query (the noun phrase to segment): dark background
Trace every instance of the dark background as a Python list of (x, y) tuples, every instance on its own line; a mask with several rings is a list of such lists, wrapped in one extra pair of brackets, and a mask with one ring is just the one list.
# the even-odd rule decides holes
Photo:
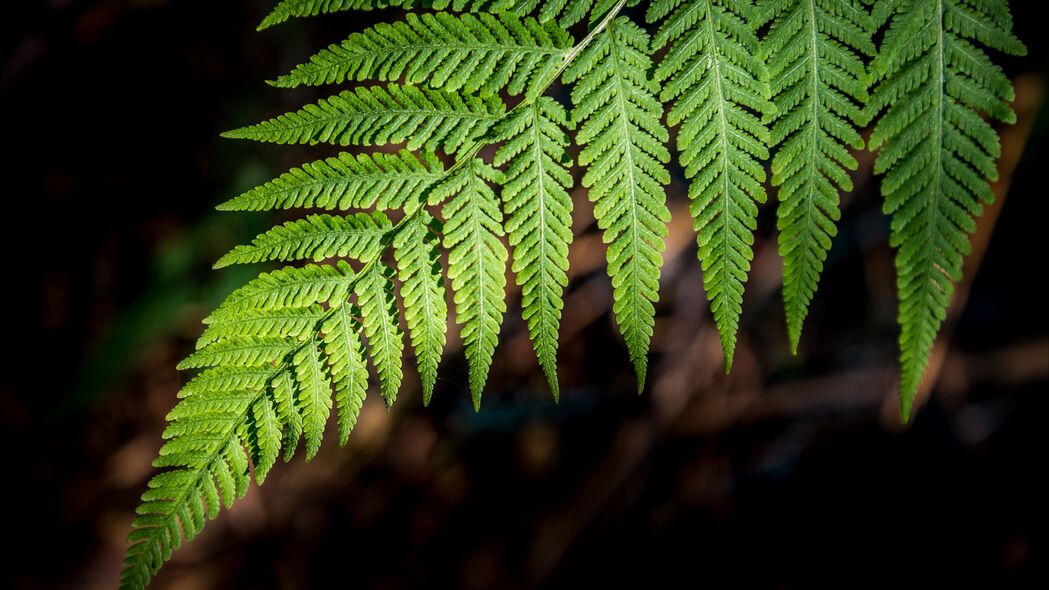
[[(344, 450), (329, 436), (316, 460), (284, 465), (161, 570), (154, 588), (305, 588), (332, 584), (369, 588), (505, 588), (717, 586), (805, 587), (931, 584), (1046, 588), (1045, 473), (1049, 331), (1044, 303), (1047, 137), (1045, 40), (1037, 2), (1013, 2), (1018, 34), (1029, 46), (1029, 57), (1001, 60), (1017, 85), (1019, 125), (1004, 130), (999, 203), (982, 219), (960, 295), (934, 357), (930, 391), (910, 428), (901, 428), (895, 414), (895, 301), (892, 256), (865, 154), (797, 357), (789, 356), (783, 322), (772, 207), (765, 206), (734, 371), (726, 378), (703, 292), (679, 169), (669, 193), (674, 213), (647, 392), (637, 397), (630, 365), (608, 313), (610, 291), (584, 192), (575, 191), (577, 234), (560, 357), (563, 402), (554, 406), (533, 360), (514, 292), (482, 411), (475, 415), (467, 401), (464, 363), (453, 330), (432, 406), (424, 411), (412, 376), (390, 413), (372, 399)], [(218, 139), (218, 132), (285, 111), (329, 91), (279, 91), (263, 84), (331, 41), (392, 13), (336, 15), (254, 32), (269, 2), (48, 0), (7, 6), (0, 22), (0, 110), (3, 114), (4, 349), (0, 407), (6, 490), (3, 588), (114, 587), (134, 507), (150, 473), (165, 415), (186, 375), (173, 367), (191, 347), (207, 309), (258, 269), (210, 270), (211, 261), (274, 221), (266, 214), (220, 214), (212, 206), (288, 168), (335, 150), (273, 147)]]

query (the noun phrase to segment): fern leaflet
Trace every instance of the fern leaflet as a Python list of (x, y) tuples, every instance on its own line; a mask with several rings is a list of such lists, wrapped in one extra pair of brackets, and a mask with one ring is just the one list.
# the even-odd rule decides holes
[(489, 184), (502, 182), (502, 174), (479, 159), (469, 161), (431, 193), (431, 203), (447, 201), (442, 210), (444, 221), (444, 246), (449, 252), (447, 273), (454, 296), (457, 323), (463, 327), (461, 333), (468, 365), (468, 379), (474, 407), (479, 410), (481, 395), (497, 343), (503, 315), (506, 311), (505, 294), (507, 251), (500, 239), (503, 234), (503, 217), (497, 197)]
[(838, 190), (851, 191), (853, 186), (847, 171), (856, 169), (858, 164), (847, 148), (862, 149), (864, 144), (856, 126), (863, 121), (862, 108), (868, 98), (865, 66), (860, 55), (873, 55), (875, 49), (870, 37), (874, 23), (857, 0), (773, 0), (762, 6), (773, 21), (764, 45), (777, 113), (771, 132), (771, 143), (780, 146), (772, 161), (772, 184), (779, 187), (779, 251), (784, 260), (783, 291), (791, 350), (796, 352), (807, 309), (816, 291), (822, 269), (840, 216)]
[(1007, 103), (1014, 95), (1011, 82), (974, 42), (1009, 54), (1022, 55), (1027, 51), (1011, 32), (1011, 18), (1002, 0), (915, 0), (884, 3), (876, 7), (876, 17), (890, 20), (880, 50), (871, 64), (879, 79), (871, 97), (870, 114), (880, 113), (869, 141), (872, 149), (879, 149), (874, 171), (885, 174), (881, 187), (885, 213), (892, 215), (890, 243), (898, 249), (896, 263), (899, 298), (901, 381), (900, 385), (901, 415), (908, 421), (938, 331), (946, 316), (955, 282), (961, 279), (963, 258), (971, 250), (967, 234), (975, 229), (974, 217), (995, 197), (986, 181), (997, 179), (996, 159), (1000, 156), (999, 136), (980, 114), (1011, 124), (1016, 117)]
[(487, 14), (457, 16), (446, 13), (416, 15), (409, 12), (404, 22), (380, 24), (361, 33), (355, 33), (342, 43), (330, 46), (276, 81), (275, 85), (281, 87), (338, 83), (348, 80), (376, 79), (396, 82), (403, 77), (410, 84), (425, 84), (433, 88), (475, 94), (486, 97), (495, 95), (505, 87), (511, 95), (527, 91), (531, 95), (543, 90), (550, 75), (560, 64), (572, 40), (564, 29), (551, 22), (543, 25), (531, 18), (522, 19), (506, 12), (498, 16)]
[(424, 404), (429, 404), (437, 375), (437, 369), (446, 342), (445, 335), (448, 313), (443, 275), (438, 247), (443, 226), (425, 210), (419, 210), (396, 237), (393, 243), (399, 278), (402, 285), (400, 292), (404, 303), (404, 316), (416, 358), (422, 387)]
[(572, 202), (567, 190), (573, 184), (569, 170), (571, 162), (566, 150), (569, 140), (564, 128), (569, 122), (564, 108), (551, 98), (545, 97), (510, 115), (493, 133), (505, 142), (495, 155), (494, 165), (507, 167), (503, 184), (502, 198), (507, 216), (506, 228), (513, 251), (512, 269), (522, 290), (522, 307), (539, 364), (545, 374), (555, 399), (560, 396), (556, 374), (558, 338), (564, 290), (567, 285), (568, 249), (572, 239)]
[(423, 151), (421, 160), (408, 150), (402, 150), (395, 154), (378, 153), (368, 154), (355, 154), (344, 153), (295, 168), (275, 179), (240, 195), (218, 206), (221, 211), (255, 211), (275, 209), (306, 208), (332, 209), (371, 208), (382, 210), (402, 208), (407, 201), (438, 180), (443, 175), (443, 165), (432, 152)]
[(500, 118), (504, 108), (498, 98), (493, 97), (487, 100), (455, 93), (392, 84), (386, 87), (362, 87), (345, 91), (299, 110), (251, 126), (223, 133), (224, 137), (285, 144), (303, 143), (314, 144), (322, 142), (345, 146), (350, 145), (368, 146), (404, 143), (411, 150), (423, 148), (433, 151), (442, 148), (450, 155), (469, 145), (486, 132), (492, 123)]
[(572, 119), (579, 125), (577, 140), (583, 147), (578, 160), (586, 169), (582, 182), (589, 190), (589, 199), (595, 203), (595, 214), (607, 245), (608, 272), (613, 284), (614, 312), (637, 375), (639, 392), (643, 389), (647, 364), (647, 355), (653, 330), (662, 256), (670, 216), (663, 187), (670, 181), (665, 165), (670, 157), (665, 145), (669, 134), (660, 121), (662, 109), (655, 97), (655, 86), (646, 74), (651, 65), (647, 33), (625, 17), (616, 17), (565, 71), (565, 82), (574, 83)]
[(402, 369), (403, 336), (399, 325), (392, 278), (394, 270), (384, 264), (378, 263), (373, 265), (361, 275), (355, 291), (361, 311), (373, 363), (379, 376), (381, 394), (388, 407), (393, 404), (403, 376)]
[(731, 368), (741, 312), (744, 286), (750, 266), (758, 205), (767, 199), (762, 186), (766, 174), (759, 160), (768, 158), (769, 131), (754, 113), (768, 117), (776, 109), (769, 101), (768, 73), (759, 57), (759, 46), (752, 24), (757, 17), (753, 5), (748, 1), (696, 0), (654, 0), (646, 14), (650, 23), (666, 18), (654, 40), (655, 47), (671, 47), (654, 74), (657, 82), (665, 82), (660, 99), (673, 102), (668, 115), (669, 125), (682, 125), (677, 140), (680, 162), (691, 181), (689, 188), (691, 211), (698, 236), (698, 254), (704, 273), (704, 284), (721, 337), (727, 371)]
[(391, 226), (389, 219), (382, 213), (376, 212), (370, 215), (362, 213), (348, 216), (314, 215), (278, 226), (258, 236), (252, 244), (239, 246), (218, 260), (213, 267), (220, 268), (234, 264), (311, 259), (317, 261), (335, 257), (347, 257), (359, 260), (371, 258), (381, 251), (384, 236)]
[(339, 444), (344, 446), (355, 424), (367, 393), (368, 378), (367, 363), (359, 335), (363, 328), (358, 318), (360, 314), (359, 309), (354, 306), (343, 305), (328, 318), (321, 328), (324, 333), (324, 350), (329, 363), (331, 376), (334, 384)]
[(264, 19), (257, 29), (262, 30), (280, 24), (294, 17), (306, 17), (351, 10), (375, 10), (393, 7), (410, 8), (416, 6), (424, 6), (437, 10), (448, 10), (461, 11), (466, 10), (496, 13), (509, 9), (515, 4), (514, 0), (282, 0)]

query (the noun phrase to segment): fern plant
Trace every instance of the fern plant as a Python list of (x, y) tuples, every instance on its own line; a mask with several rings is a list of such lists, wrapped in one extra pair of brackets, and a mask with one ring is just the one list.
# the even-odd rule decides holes
[[(643, 390), (670, 214), (666, 201), (673, 155), (684, 172), (706, 292), (723, 347), (727, 371), (732, 362), (760, 205), (766, 201), (766, 163), (777, 194), (787, 332), (794, 352), (840, 217), (839, 193), (850, 190), (865, 127), (873, 121), (870, 139), (895, 246), (900, 302), (901, 414), (907, 420), (982, 204), (990, 201), (1000, 147), (989, 118), (1012, 123), (1012, 84), (982, 48), (1022, 55), (1004, 0), (651, 0), (282, 0), (258, 28), (320, 13), (398, 7), (416, 11), (348, 36), (272, 82), (280, 87), (353, 83), (353, 87), (284, 115), (224, 134), (228, 137), (278, 143), (323, 143), (356, 148), (297, 168), (218, 206), (227, 211), (321, 210), (275, 227), (217, 260), (216, 267), (269, 261), (294, 264), (262, 274), (228, 296), (206, 319), (197, 347), (178, 367), (199, 372), (180, 390), (155, 467), (166, 469), (150, 480), (134, 521), (120, 584), (142, 589), (174, 551), (248, 489), (250, 474), (261, 484), (280, 456), (290, 459), (303, 439), (307, 461), (317, 453), (333, 408), (340, 444), (347, 442), (374, 374), (384, 403), (393, 405), (402, 381), (406, 338), (429, 404), (445, 344), (451, 299), (465, 350), (471, 399), (478, 410), (506, 309), (506, 268), (521, 288), (521, 307), (539, 365), (556, 400), (558, 338), (572, 239), (572, 169), (577, 165), (606, 248), (614, 316)], [(571, 87), (569, 106), (547, 94), (557, 82)], [(390, 145), (400, 151), (367, 151), (359, 148)]]

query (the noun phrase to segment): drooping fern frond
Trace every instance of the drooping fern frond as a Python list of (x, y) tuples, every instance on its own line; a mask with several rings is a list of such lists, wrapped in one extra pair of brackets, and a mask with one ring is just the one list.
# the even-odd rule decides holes
[(553, 99), (544, 97), (508, 117), (493, 133), (505, 142), (496, 154), (494, 164), (507, 167), (503, 184), (502, 198), (507, 216), (506, 229), (513, 252), (512, 270), (522, 290), (522, 307), (539, 364), (546, 376), (555, 400), (560, 396), (556, 374), (558, 338), (564, 290), (567, 285), (568, 251), (572, 238), (572, 202), (567, 191), (572, 186), (571, 161), (566, 150), (569, 140), (564, 128), (569, 124), (566, 110)]
[(664, 21), (654, 39), (654, 47), (671, 47), (655, 71), (655, 79), (664, 85), (659, 99), (672, 103), (667, 118), (669, 125), (681, 125), (677, 140), (679, 160), (691, 182), (689, 186), (690, 209), (698, 236), (698, 255), (704, 274), (704, 285), (721, 338), (727, 371), (731, 368), (742, 305), (744, 286), (753, 256), (752, 246), (759, 204), (765, 202), (763, 159), (768, 157), (769, 132), (758, 116), (769, 116), (776, 108), (770, 103), (766, 69), (760, 58), (759, 43), (752, 24), (759, 18), (750, 0), (653, 0), (646, 17), (651, 22)]
[(1000, 154), (998, 135), (981, 115), (1010, 123), (1016, 118), (1008, 103), (1015, 95), (1010, 81), (977, 44), (1019, 56), (1027, 51), (1011, 31), (1011, 20), (1004, 0), (915, 0), (884, 3), (876, 7), (876, 18), (889, 19), (882, 45), (871, 66), (879, 78), (870, 101), (870, 113), (879, 114), (869, 143), (879, 151), (874, 170), (885, 175), (881, 185), (885, 213), (892, 216), (890, 244), (898, 249), (896, 262), (899, 304), (901, 379), (900, 385), (901, 415), (909, 420), (915, 397), (957, 281), (961, 279), (963, 259), (970, 251), (968, 236), (975, 228), (974, 217), (995, 198), (987, 181), (997, 179), (996, 161)]
[(499, 120), (504, 110), (502, 102), (496, 97), (485, 99), (456, 93), (392, 84), (385, 87), (362, 87), (345, 91), (299, 110), (247, 127), (224, 133), (223, 137), (245, 139), (282, 144), (314, 144), (322, 142), (338, 145), (375, 146), (404, 143), (410, 151), (423, 148), (434, 152), (441, 148), (452, 155), (484, 134), (494, 121)]
[(348, 80), (375, 79), (389, 81), (404, 79), (410, 84), (425, 84), (432, 88), (489, 97), (506, 88), (511, 95), (527, 91), (531, 96), (544, 89), (552, 73), (560, 64), (572, 40), (565, 30), (551, 21), (544, 25), (532, 18), (521, 19), (511, 14), (454, 15), (446, 13), (416, 15), (409, 13), (404, 21), (391, 24), (379, 24), (325, 49), (277, 80), (274, 85), (281, 87), (338, 83)]
[(875, 50), (871, 37), (873, 21), (858, 0), (770, 0), (763, 5), (766, 19), (773, 19), (765, 43), (772, 94), (777, 108), (775, 122), (771, 130), (771, 144), (779, 146), (771, 164), (773, 185), (779, 186), (779, 251), (784, 260), (783, 294), (791, 349), (796, 352), (803, 324), (816, 289), (839, 217), (839, 191), (852, 191), (853, 185), (847, 171), (856, 169), (858, 164), (848, 148), (863, 149), (864, 142), (857, 129), (863, 118), (862, 109), (868, 98), (865, 66), (861, 56), (872, 56)]
[[(260, 484), (281, 456), (291, 460), (303, 439), (307, 461), (318, 453), (333, 409), (341, 445), (347, 441), (369, 391), (370, 372), (386, 405), (393, 404), (404, 379), (402, 318), (419, 374), (424, 405), (433, 395), (451, 313), (460, 327), (472, 403), (479, 409), (506, 311), (507, 250), (535, 354), (556, 400), (558, 340), (572, 239), (572, 140), (605, 245), (614, 315), (642, 390), (645, 380), (670, 213), (667, 204), (669, 126), (677, 128), (678, 159), (684, 170), (706, 291), (729, 369), (732, 364), (759, 205), (766, 200), (764, 163), (771, 157), (772, 184), (779, 187), (779, 224), (789, 338), (794, 349), (839, 219), (839, 192), (849, 190), (864, 123), (877, 118), (870, 145), (881, 150), (874, 168), (881, 173), (899, 269), (903, 412), (907, 416), (968, 245), (967, 237), (996, 173), (998, 138), (984, 116), (1011, 122), (1012, 85), (981, 47), (1021, 54), (1005, 0), (881, 0), (867, 13), (868, 0), (720, 0), (653, 0), (646, 5), (647, 31), (620, 12), (637, 0), (283, 0), (263, 22), (260, 29), (297, 17), (354, 9), (424, 9), (352, 35), (276, 80), (279, 87), (366, 82), (292, 112), (224, 134), (263, 142), (391, 148), (335, 155), (291, 170), (222, 204), (223, 211), (308, 210), (222, 256), (215, 266), (278, 262), (298, 264), (265, 272), (233, 292), (204, 321), (206, 328), (179, 368), (196, 372), (180, 390), (155, 466), (167, 469), (150, 480), (133, 524), (120, 585), (141, 590), (174, 550), (246, 491), (251, 470)], [(570, 111), (543, 94), (558, 80), (570, 87)]]
[(352, 154), (344, 153), (295, 168), (277, 178), (219, 205), (218, 209), (224, 211), (254, 211), (291, 208), (350, 209), (372, 208), (382, 210), (401, 208), (424, 189), (439, 180), (443, 173), (443, 165), (433, 152), (423, 151), (420, 159), (407, 149), (396, 153)]
[(457, 323), (463, 327), (461, 333), (468, 365), (468, 380), (474, 408), (479, 409), (481, 396), (498, 340), (503, 315), (506, 311), (505, 294), (507, 251), (500, 238), (504, 234), (503, 217), (498, 198), (488, 183), (501, 183), (503, 174), (479, 159), (468, 162), (431, 193), (431, 203), (446, 202), (441, 212), (444, 222), (444, 246), (448, 251), (448, 276), (454, 296)]
[(663, 187), (671, 180), (665, 166), (670, 156), (666, 146), (669, 134), (660, 121), (662, 109), (655, 95), (655, 86), (647, 75), (651, 65), (648, 34), (626, 17), (616, 17), (565, 71), (565, 82), (574, 83), (572, 119), (579, 125), (576, 140), (582, 147), (578, 162), (587, 170), (581, 183), (589, 189), (589, 199), (595, 203), (594, 213), (607, 245), (608, 272), (613, 284), (614, 312), (637, 375), (639, 391), (643, 388), (647, 366), (647, 355), (653, 330), (662, 256), (670, 216)]

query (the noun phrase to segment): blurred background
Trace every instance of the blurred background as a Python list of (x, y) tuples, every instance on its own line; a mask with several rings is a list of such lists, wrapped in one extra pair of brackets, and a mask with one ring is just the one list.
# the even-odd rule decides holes
[[(334, 585), (381, 589), (738, 586), (789, 588), (919, 583), (1047, 587), (1045, 450), (1049, 408), (1049, 327), (1044, 300), (1047, 136), (1046, 44), (1038, 2), (1013, 2), (1018, 33), (1031, 50), (1029, 57), (1000, 60), (1016, 83), (1018, 125), (1004, 129), (998, 203), (980, 220), (964, 281), (936, 350), (916, 418), (906, 430), (896, 419), (895, 278), (869, 154), (864, 154), (798, 355), (792, 358), (786, 344), (773, 207), (764, 207), (734, 369), (727, 377), (703, 292), (680, 168), (670, 189), (672, 221), (647, 390), (641, 397), (609, 312), (610, 289), (585, 193), (576, 191), (576, 234), (560, 351), (562, 402), (554, 406), (534, 361), (514, 290), (481, 413), (468, 404), (464, 361), (453, 329), (432, 405), (424, 411), (412, 370), (393, 410), (371, 398), (346, 449), (329, 434), (317, 458), (305, 465), (301, 452), (175, 555), (152, 586), (159, 589), (306, 588)], [(0, 588), (114, 588), (133, 510), (151, 472), (166, 414), (187, 374), (174, 369), (199, 332), (206, 311), (259, 268), (209, 269), (215, 258), (274, 222), (272, 215), (217, 213), (214, 205), (293, 166), (333, 152), (330, 148), (273, 147), (218, 139), (219, 132), (289, 110), (331, 89), (287, 92), (264, 85), (318, 49), (395, 11), (296, 21), (260, 34), (253, 31), (271, 1), (44, 0), (6, 6), (0, 21), (0, 102), (4, 140), (5, 335), (0, 400), (7, 538)]]

